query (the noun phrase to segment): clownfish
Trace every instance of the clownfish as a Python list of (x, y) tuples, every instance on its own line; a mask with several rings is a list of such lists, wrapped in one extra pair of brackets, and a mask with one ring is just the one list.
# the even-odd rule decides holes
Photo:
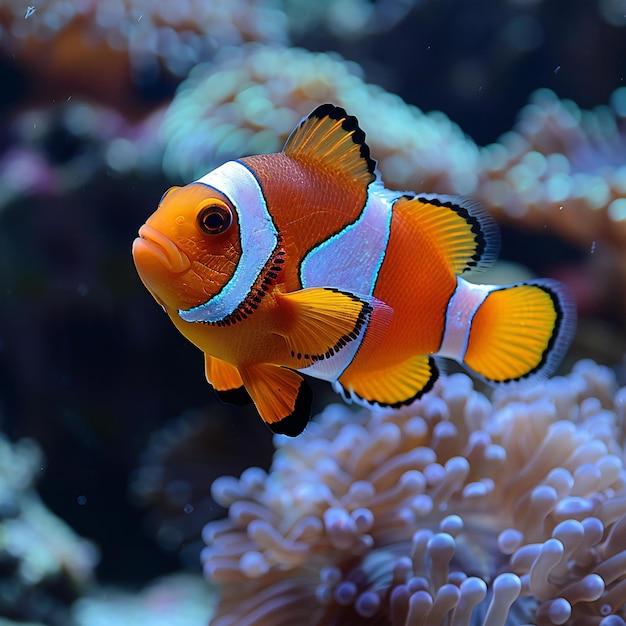
[(311, 391), (302, 374), (329, 381), (345, 399), (370, 406), (395, 407), (410, 404), (432, 388), (439, 375), (440, 356), (456, 360), (487, 383), (496, 384), (546, 377), (554, 372), (570, 342), (575, 327), (575, 307), (567, 289), (555, 280), (536, 280), (504, 286), (472, 284), (460, 276), (490, 267), (498, 254), (499, 234), (495, 221), (477, 202), (462, 197), (390, 191), (384, 187), (357, 119), (335, 105), (322, 104), (295, 127), (280, 153), (251, 156), (229, 161), (187, 186), (169, 188), (133, 243), (133, 258), (141, 280), (181, 333), (204, 353), (206, 377), (223, 400), (237, 403), (252, 400), (271, 431), (294, 436), (303, 431), (311, 414)]

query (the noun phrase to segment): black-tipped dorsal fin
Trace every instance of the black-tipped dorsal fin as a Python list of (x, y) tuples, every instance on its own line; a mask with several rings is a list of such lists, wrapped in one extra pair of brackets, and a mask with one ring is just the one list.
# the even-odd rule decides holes
[(282, 152), (288, 156), (306, 162), (311, 162), (322, 168), (344, 174), (351, 179), (367, 186), (376, 179), (376, 161), (371, 158), (369, 148), (365, 141), (365, 133), (359, 126), (356, 117), (348, 115), (343, 108), (327, 103), (319, 106), (300, 122), (292, 132), (286, 142)]

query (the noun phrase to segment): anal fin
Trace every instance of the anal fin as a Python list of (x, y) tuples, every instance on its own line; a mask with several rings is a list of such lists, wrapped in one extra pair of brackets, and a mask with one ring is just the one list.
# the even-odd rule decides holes
[(205, 354), (205, 374), (208, 381), (213, 387), (220, 400), (226, 403), (241, 406), (249, 403), (251, 399), (245, 388), (240, 374), (237, 368), (230, 364), (215, 357)]
[(262, 419), (273, 432), (293, 436), (300, 434), (306, 426), (310, 418), (311, 410), (312, 394), (310, 388), (302, 376), (292, 370), (272, 364), (253, 364), (242, 369), (241, 374), (245, 387), (256, 406)]
[(382, 370), (374, 370), (358, 376), (351, 376), (349, 369), (334, 385), (335, 389), (344, 395), (347, 399), (351, 399), (361, 404), (376, 405), (383, 407), (397, 407), (411, 403), (431, 389), (439, 374), (433, 356), (419, 355), (400, 363)]

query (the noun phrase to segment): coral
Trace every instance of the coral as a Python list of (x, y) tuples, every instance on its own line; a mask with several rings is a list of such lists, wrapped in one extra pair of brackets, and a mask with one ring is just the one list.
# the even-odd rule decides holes
[(198, 576), (187, 574), (176, 574), (154, 581), (139, 592), (133, 594), (113, 589), (98, 589), (77, 601), (72, 611), (76, 626), (108, 626), (112, 624), (127, 626), (204, 626), (214, 600), (214, 594), (208, 592), (206, 583)]
[(623, 246), (626, 228), (626, 170), (622, 164), (626, 155), (626, 142), (619, 122), (626, 113), (626, 88), (619, 88), (612, 97), (613, 109), (604, 106), (593, 112), (581, 112), (572, 101), (561, 101), (547, 89), (536, 92), (521, 113), (518, 125), (498, 142), (481, 149), (441, 112), (426, 114), (379, 87), (363, 82), (360, 67), (335, 55), (254, 44), (235, 49), (227, 48), (212, 63), (198, 65), (183, 83), (167, 112), (164, 129), (165, 153), (164, 168), (168, 174), (190, 180), (229, 159), (248, 154), (278, 151), (297, 121), (323, 100), (336, 102), (358, 117), (385, 180), (391, 187), (474, 195), (503, 216), (543, 228), (547, 221), (558, 233), (588, 247), (595, 236)]
[(36, 620), (51, 626), (65, 626), (68, 622), (69, 604), (84, 588), (90, 578), (98, 558), (97, 552), (92, 544), (79, 538), (58, 518), (47, 509), (33, 490), (33, 483), (42, 466), (42, 455), (35, 443), (29, 440), (22, 440), (13, 445), (3, 436), (0, 438), (0, 614), (19, 621)]
[(611, 95), (611, 106), (601, 106), (592, 111), (583, 111), (572, 101), (559, 99), (551, 90), (543, 89), (533, 94), (528, 105), (521, 110), (515, 128), (494, 144), (481, 149), (481, 162), (478, 186), (474, 194), (499, 220), (543, 232), (551, 232), (584, 250), (592, 258), (585, 266), (569, 272), (569, 278), (584, 308), (608, 300), (606, 293), (621, 294), (622, 319), (626, 319), (626, 299), (620, 286), (626, 282), (626, 126), (626, 88), (621, 87)]
[(43, 0), (27, 10), (27, 4), (10, 0), (0, 0), (0, 41), (9, 54), (15, 54), (18, 60), (36, 79), (57, 86), (62, 85), (94, 95), (106, 102), (113, 100), (118, 106), (127, 106), (132, 83), (139, 84), (154, 82), (162, 68), (175, 78), (183, 77), (194, 64), (209, 59), (219, 47), (250, 41), (283, 43), (287, 40), (285, 16), (269, 2), (245, 0), (192, 0), (174, 3), (167, 0)]
[(23, 110), (7, 122), (8, 141), (0, 154), (0, 208), (25, 196), (49, 194), (59, 196), (82, 187), (97, 175), (104, 175), (105, 171), (118, 175), (136, 174), (153, 175), (159, 172), (161, 152), (157, 136), (164, 111), (158, 110), (140, 122), (133, 123), (113, 109), (73, 99), (55, 106)]
[(387, 31), (397, 25), (417, 3), (416, 0), (386, 0), (375, 2), (371, 2), (367, 0), (324, 0), (313, 3), (305, 0), (282, 0), (281, 4), (288, 20), (289, 30), (296, 35), (301, 35), (307, 32), (316, 31), (321, 28), (339, 37), (359, 38), (364, 36)]
[(246, 155), (279, 151), (288, 135), (301, 118), (322, 102), (334, 102), (359, 118), (386, 184), (391, 187), (409, 189), (454, 190), (458, 193), (469, 193), (476, 188), (479, 157), (478, 148), (443, 113), (426, 114), (379, 87), (365, 83), (358, 65), (346, 61), (334, 54), (309, 52), (303, 49), (248, 44), (244, 47), (223, 49), (212, 63), (196, 66), (180, 87), (166, 114), (163, 130), (165, 149), (163, 168), (170, 177), (187, 182), (228, 160)]
[(277, 451), (269, 473), (251, 467), (238, 478), (222, 477), (213, 483), (214, 499), (229, 509), (228, 518), (205, 526), (204, 572), (208, 580), (220, 586), (220, 598), (212, 626), (309, 623), (338, 624), (489, 624), (624, 624), (626, 595), (626, 488), (622, 426), (626, 413), (626, 388), (619, 390), (610, 369), (582, 360), (565, 379), (557, 377), (527, 391), (498, 391), (491, 401), (473, 389), (471, 379), (460, 373), (439, 381), (434, 390), (408, 409), (397, 412), (351, 412), (346, 406), (332, 405), (295, 441), (276, 436)]
[(596, 239), (623, 251), (626, 243), (626, 135), (626, 87), (614, 91), (611, 99), (612, 107), (604, 106), (592, 111), (583, 111), (571, 100), (559, 100), (551, 90), (543, 89), (533, 94), (528, 105), (520, 112), (516, 126), (495, 144), (482, 150), (482, 176), (476, 195), (500, 217), (521, 222), (536, 228), (549, 227), (563, 237), (588, 249)]

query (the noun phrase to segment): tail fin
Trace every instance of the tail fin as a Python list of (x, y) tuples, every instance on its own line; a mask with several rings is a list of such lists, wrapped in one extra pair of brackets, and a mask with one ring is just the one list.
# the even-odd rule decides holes
[(473, 318), (464, 360), (467, 366), (488, 382), (494, 384), (530, 379), (544, 378), (554, 373), (565, 353), (574, 333), (576, 322), (575, 306), (571, 294), (561, 283), (549, 280), (537, 280), (494, 289), (487, 296), (476, 312)]

